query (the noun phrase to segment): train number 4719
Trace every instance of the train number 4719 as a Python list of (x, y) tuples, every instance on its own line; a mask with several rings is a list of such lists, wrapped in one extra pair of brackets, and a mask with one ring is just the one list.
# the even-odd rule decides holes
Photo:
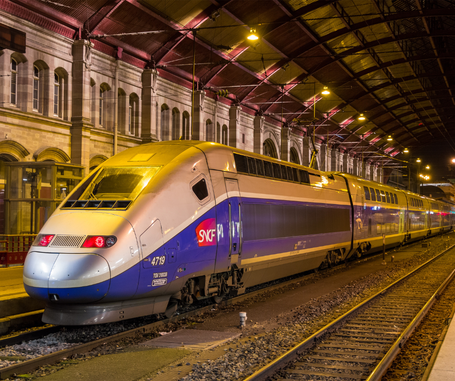
[(154, 266), (164, 265), (165, 263), (165, 257), (164, 255), (162, 256), (156, 256), (151, 259), (151, 265)]

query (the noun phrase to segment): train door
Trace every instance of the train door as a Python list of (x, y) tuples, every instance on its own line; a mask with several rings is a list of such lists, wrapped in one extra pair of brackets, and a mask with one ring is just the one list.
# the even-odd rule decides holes
[(400, 210), (399, 221), (399, 233), (401, 234), (405, 233), (405, 210), (401, 209), (403, 210)]
[(163, 244), (163, 234), (160, 220), (156, 219), (140, 236), (139, 241), (140, 241), (141, 261), (142, 264), (140, 272), (139, 285), (139, 290), (142, 292), (148, 288), (158, 286), (162, 286), (167, 284), (167, 272), (166, 274), (161, 270), (167, 262), (171, 261), (169, 254), (166, 259), (166, 253)]
[(225, 183), (227, 195), (227, 200), (217, 205), (217, 224), (218, 246), (216, 262), (215, 268), (215, 272), (220, 272), (229, 270), (232, 265), (239, 264), (242, 248), (242, 219), (241, 221), (242, 212), (241, 207), (242, 207), (238, 181), (235, 179), (225, 178)]

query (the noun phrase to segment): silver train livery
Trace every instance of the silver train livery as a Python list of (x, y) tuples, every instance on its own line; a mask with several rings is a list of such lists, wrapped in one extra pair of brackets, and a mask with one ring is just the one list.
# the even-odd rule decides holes
[(389, 247), (453, 229), (455, 208), (451, 205), (344, 173), (324, 172), (214, 143), (191, 141), (173, 141), (141, 145), (124, 151), (107, 160), (88, 175), (62, 203), (45, 224), (30, 249), (24, 267), (24, 284), (28, 295), (46, 301), (43, 322), (64, 325), (81, 325), (105, 323), (158, 313), (172, 314), (179, 305), (210, 297), (218, 299), (229, 293), (238, 295), (250, 286), (327, 265), (333, 265), (350, 257), (381, 250), (384, 242)]

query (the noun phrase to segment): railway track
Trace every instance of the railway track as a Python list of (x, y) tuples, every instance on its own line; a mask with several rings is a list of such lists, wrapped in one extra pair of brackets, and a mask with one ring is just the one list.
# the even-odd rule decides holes
[(244, 381), (252, 381), (268, 379), (329, 380), (379, 380), (385, 373), (404, 344), (442, 292), (455, 276), (455, 244), (423, 265), (349, 311), (249, 377)]
[[(216, 304), (210, 304), (202, 307), (194, 308), (190, 311), (177, 313), (173, 317), (159, 320), (149, 324), (137, 323), (135, 327), (113, 335), (104, 335), (99, 339), (77, 344), (69, 348), (31, 359), (6, 367), (0, 367), (0, 380), (8, 378), (16, 374), (28, 373), (40, 367), (54, 364), (62, 360), (77, 354), (86, 353), (93, 349), (107, 344), (139, 335), (145, 335), (163, 329), (166, 325), (211, 311)], [(42, 339), (48, 335), (55, 334), (64, 331), (90, 329), (90, 327), (74, 327), (48, 326), (13, 336), (0, 337), (0, 349), (32, 340)], [(278, 282), (276, 281), (267, 287), (259, 288), (242, 295), (233, 297), (223, 301), (219, 305), (229, 305), (239, 303), (249, 298), (253, 297), (266, 291), (270, 291), (292, 285), (319, 276), (317, 273), (311, 273), (285, 281)], [(341, 271), (342, 265), (337, 268), (328, 269), (324, 270), (325, 276), (330, 276), (331, 273)], [(133, 319), (134, 321), (140, 321), (144, 318)]]
[[(168, 324), (210, 311), (214, 305), (209, 305), (204, 307), (200, 308), (174, 316), (169, 319), (165, 319), (151, 323), (109, 336), (104, 336), (97, 340), (93, 340), (72, 346), (72, 347), (6, 367), (0, 367), (0, 379), (4, 379), (12, 376), (18, 374), (30, 372), (42, 366), (54, 364), (73, 355), (86, 353), (95, 348), (117, 341), (122, 340), (139, 335), (145, 335), (151, 332), (160, 330)], [(293, 287), (293, 285), (312, 278), (321, 276), (321, 273), (325, 276), (329, 276), (338, 271), (342, 271), (343, 266), (326, 270), (318, 274), (310, 274), (305, 276), (279, 283), (275, 282), (275, 284), (264, 289), (260, 289), (222, 302), (222, 304), (226, 305), (238, 303), (262, 293), (267, 290), (280, 289), (287, 286)], [(55, 333), (60, 331), (62, 327), (53, 326), (48, 328), (4, 339), (0, 338), (0, 348), (12, 345), (26, 341), (41, 338), (50, 333)], [(71, 328), (63, 328), (70, 330)]]

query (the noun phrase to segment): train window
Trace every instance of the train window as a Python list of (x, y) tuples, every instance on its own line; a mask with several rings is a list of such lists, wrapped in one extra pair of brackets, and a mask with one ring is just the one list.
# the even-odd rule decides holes
[(237, 171), (238, 172), (244, 173), (248, 173), (248, 168), (247, 159), (245, 156), (239, 155), (234, 153), (234, 159)]
[(372, 188), (370, 188), (371, 199), (372, 201), (376, 201), (376, 199), (375, 190)]
[(376, 191), (376, 198), (378, 202), (381, 202), (381, 195), (378, 189), (374, 190)]
[(394, 196), (395, 204), (399, 204), (398, 203), (397, 195), (395, 193)]
[(286, 180), (288, 179), (287, 174), (286, 166), (282, 165), (280, 166), (281, 168), (281, 175), (282, 179)]
[(193, 185), (192, 189), (195, 194), (199, 200), (202, 200), (208, 197), (208, 191), (205, 179), (201, 179), (201, 180), (194, 185)]
[(264, 174), (263, 161), (259, 159), (255, 159), (256, 161), (257, 174), (261, 176), (264, 176)]
[(395, 203), (394, 198), (392, 193), (390, 193), (390, 199), (392, 204), (394, 204)]
[(287, 176), (288, 180), (293, 181), (294, 181), (294, 176), (293, 176), (294, 174), (292, 168), (293, 167), (286, 167), (287, 171)]
[(308, 172), (303, 170), (298, 170), (300, 179), (301, 184), (302, 183), (308, 184), (310, 183), (309, 176)]
[(134, 200), (141, 193), (144, 188), (158, 171), (161, 167), (104, 167), (102, 169), (84, 191), (81, 195), (79, 199), (88, 200), (94, 199), (101, 200), (112, 200), (123, 199)]
[(256, 165), (256, 163), (254, 158), (247, 157), (249, 173), (252, 174), (257, 174)]
[(364, 188), (364, 192), (365, 198), (366, 200), (370, 200), (370, 195), (369, 188), (365, 186), (362, 188)]
[(272, 163), (273, 167), (273, 177), (279, 179), (281, 179), (281, 169), (280, 165), (276, 163)]
[(264, 161), (264, 170), (265, 176), (269, 177), (273, 177), (273, 170), (272, 163), (267, 161)]
[(296, 168), (292, 168), (293, 176), (294, 181), (299, 182), (298, 174), (298, 170)]
[(386, 194), (386, 199), (387, 201), (385, 202), (390, 203), (390, 199), (389, 192), (385, 192)]
[(382, 202), (386, 203), (384, 202), (386, 202), (386, 197), (384, 191), (381, 191), (381, 196)]

